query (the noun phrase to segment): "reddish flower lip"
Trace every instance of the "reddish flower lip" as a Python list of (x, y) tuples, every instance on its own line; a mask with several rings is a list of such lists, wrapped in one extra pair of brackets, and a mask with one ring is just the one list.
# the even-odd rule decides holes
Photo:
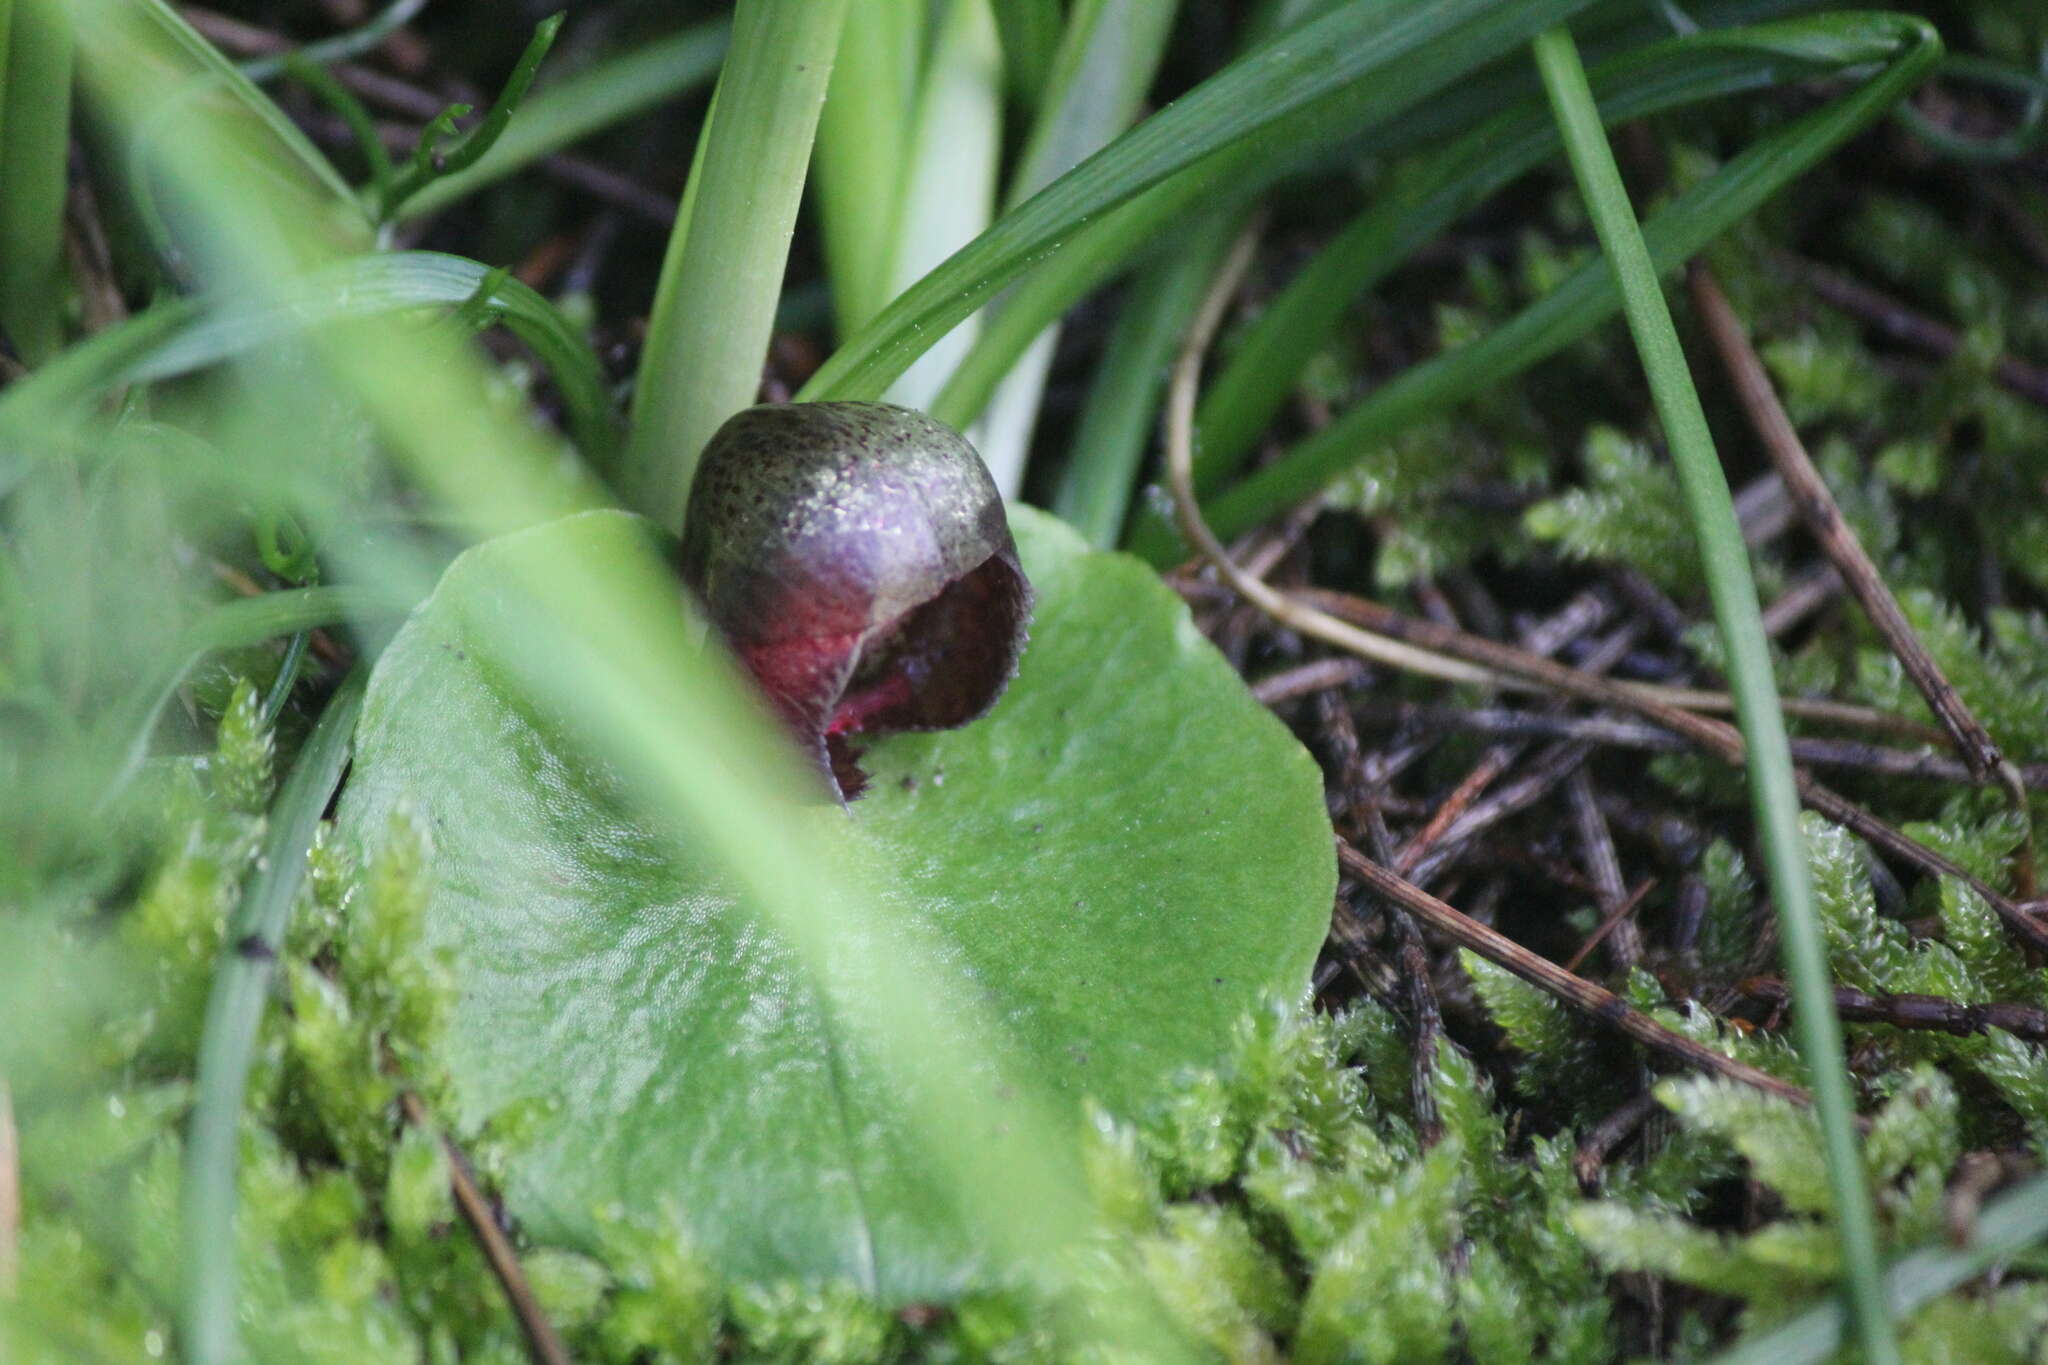
[(716, 433), (701, 458), (688, 505), (680, 555), (682, 574), (752, 678), (843, 801), (865, 786), (852, 739), (965, 725), (991, 708), (1014, 674), (1025, 638), (1032, 599), (996, 488), (974, 449), (960, 434), (918, 412), (877, 402), (765, 405), (739, 412)]

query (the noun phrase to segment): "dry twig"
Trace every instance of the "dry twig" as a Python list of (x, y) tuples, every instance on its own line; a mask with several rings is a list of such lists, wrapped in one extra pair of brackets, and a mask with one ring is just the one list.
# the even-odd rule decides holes
[[(1336, 847), (1342, 873), (1448, 938), (1643, 1043), (1694, 1066), (1801, 1103), (1811, 1102), (1806, 1091), (1667, 1029), (1605, 989), (1561, 969), (1373, 862), (1340, 838)], [(1288, 624), (1319, 638), (1357, 634), (1364, 645), (1332, 640), (1372, 657), (1407, 657), (1411, 651), (1399, 641), (1367, 635), (1312, 609), (1303, 609), (1239, 569), (1202, 519), (1192, 486), (1193, 411), (1202, 358), (1239, 279), (1248, 265), (1257, 239), (1254, 229), (1241, 237), (1209, 290), (1183, 344), (1169, 383), (1166, 411), (1166, 461), (1168, 480), (1184, 532), (1238, 592)], [(1422, 651), (1422, 661), (1433, 673), (1445, 660)]]
[(1653, 1091), (1645, 1089), (1587, 1130), (1574, 1153), (1573, 1168), (1583, 1190), (1590, 1192), (1597, 1187), (1606, 1161), (1659, 1107)]
[[(1995, 1028), (2032, 1042), (2048, 1041), (2048, 1010), (2020, 1003), (1967, 1003), (1935, 995), (1871, 993), (1840, 985), (1834, 988), (1836, 1013), (1845, 1020), (1886, 1024), (1904, 1030), (1937, 1031), (1965, 1037)], [(1780, 979), (1754, 976), (1741, 982), (1738, 988), (1743, 995), (1781, 1010), (1790, 1004), (1790, 991)]]
[[(1492, 707), (1464, 708), (1367, 699), (1356, 704), (1360, 718), (1373, 724), (1434, 732), (1459, 731), (1513, 739), (1554, 738), (1575, 739), (1602, 746), (1668, 752), (1691, 748), (1687, 741), (1659, 726), (1608, 715), (1575, 715), (1539, 710)], [(1975, 785), (1976, 779), (1960, 760), (1945, 754), (1891, 748), (1852, 740), (1795, 737), (1790, 743), (1794, 760), (1805, 765), (1853, 770), (1881, 776)], [(2048, 764), (2022, 764), (2020, 774), (2030, 788), (2048, 787)], [(1299, 680), (1303, 693), (1315, 682), (1311, 676)]]
[[(1733, 766), (1743, 766), (1745, 750), (1741, 735), (1734, 726), (1669, 704), (1639, 686), (1617, 682), (1549, 661), (1511, 646), (1408, 617), (1375, 602), (1325, 590), (1305, 590), (1300, 597), (1374, 623), (1401, 636), (1584, 700), (1632, 711), (1677, 734)], [(1802, 769), (1794, 773), (1801, 797), (1807, 806), (1850, 831), (1883, 853), (1931, 875), (1957, 878), (1986, 900), (2017, 936), (2037, 951), (2048, 952), (2048, 930), (2017, 903), (1934, 850), (1917, 842), (1823, 785)]]
[[(1566, 970), (1576, 972), (1587, 956), (1621, 925), (1628, 924), (1629, 918), (1656, 883), (1655, 878), (1644, 878), (1632, 889), (1626, 891), (1615, 900), (1602, 921), (1564, 964)], [(1640, 957), (1640, 940), (1638, 935), (1637, 958), (1626, 964), (1631, 967)], [(1617, 960), (1617, 968), (1625, 965)]]
[(1581, 766), (1566, 782), (1567, 801), (1579, 839), (1586, 871), (1595, 888), (1604, 921), (1567, 964), (1567, 969), (1574, 971), (1595, 946), (1612, 936), (1609, 953), (1613, 967), (1624, 973), (1642, 959), (1643, 947), (1640, 929), (1626, 916), (1648, 888), (1647, 882), (1632, 896), (1626, 887), (1613, 839), (1600, 809), (1587, 771)]
[[(490, 1206), (475, 1183), (467, 1157), (445, 1132), (439, 1136), (449, 1162), (451, 1192), (460, 1211), (474, 1234), (525, 1335), (530, 1353), (538, 1365), (569, 1365), (569, 1356), (536, 1298), (507, 1236), (497, 1223)], [(408, 1122), (424, 1131), (434, 1132), (429, 1116), (417, 1093), (401, 1091), (401, 1106)]]
[(1952, 739), (1964, 761), (1980, 782), (1997, 775), (2023, 809), (2026, 796), (2019, 776), (1922, 643), (1871, 559), (1847, 524), (1829, 489), (1811, 460), (1745, 330), (1708, 266), (1695, 260), (1688, 275), (1693, 301), (1734, 385), (1737, 396), (1813, 537)]
[(1811, 1102), (1807, 1091), (1668, 1029), (1611, 992), (1538, 956), (1377, 864), (1340, 839), (1337, 845), (1340, 870), (1345, 876), (1410, 913), (1428, 927), (1514, 975), (1647, 1046), (1697, 1068), (1803, 1104)]
[[(1862, 320), (1888, 339), (1946, 358), (1959, 349), (1963, 341), (1957, 329), (1921, 314), (1879, 290), (1829, 268), (1779, 252), (1775, 258), (1825, 302)], [(1992, 375), (2005, 388), (2036, 403), (2048, 404), (2048, 369), (2003, 353), (1993, 364)]]

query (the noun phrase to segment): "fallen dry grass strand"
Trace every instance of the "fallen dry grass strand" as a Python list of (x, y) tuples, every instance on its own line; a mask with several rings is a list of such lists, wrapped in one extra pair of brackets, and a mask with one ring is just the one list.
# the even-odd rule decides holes
[[(499, 1283), (526, 1338), (529, 1352), (537, 1365), (569, 1365), (570, 1357), (536, 1297), (507, 1235), (499, 1225), (491, 1207), (475, 1183), (468, 1160), (458, 1146), (444, 1134), (438, 1136), (449, 1162), (451, 1194)], [(412, 1091), (401, 1092), (401, 1106), (407, 1121), (426, 1133), (436, 1132), (422, 1100)]]

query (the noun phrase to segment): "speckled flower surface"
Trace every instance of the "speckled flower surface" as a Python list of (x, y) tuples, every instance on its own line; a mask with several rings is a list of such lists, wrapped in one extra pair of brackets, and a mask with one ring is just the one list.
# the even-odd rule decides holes
[(681, 549), (682, 573), (755, 681), (846, 797), (863, 785), (847, 741), (851, 735), (951, 728), (975, 719), (993, 704), (1015, 671), (1032, 602), (998, 492), (974, 448), (957, 432), (913, 410), (885, 404), (849, 402), (760, 406), (740, 412), (707, 445), (692, 488)]

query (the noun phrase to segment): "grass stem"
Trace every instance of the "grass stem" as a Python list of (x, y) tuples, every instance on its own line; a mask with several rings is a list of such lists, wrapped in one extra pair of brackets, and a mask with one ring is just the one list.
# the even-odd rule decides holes
[(41, 364), (63, 346), (64, 332), (63, 221), (67, 192), (74, 43), (69, 21), (52, 0), (14, 0), (5, 50), (4, 113), (0, 113), (0, 265), (0, 323), (20, 357), (31, 365)]
[(195, 1365), (222, 1365), (237, 1358), (235, 1206), (241, 1119), (247, 1076), (293, 901), (305, 875), (307, 854), (321, 818), (346, 766), (368, 672), (359, 669), (343, 684), (307, 740), (275, 804), (258, 865), (228, 925), (207, 1008), (198, 1061), (197, 1095), (186, 1146), (180, 1213), (183, 1266), (179, 1321), (183, 1359)]
[(1856, 1131), (1853, 1102), (1799, 819), (1799, 799), (1752, 575), (1726, 481), (1655, 268), (1609, 145), (1574, 40), (1561, 26), (1538, 35), (1531, 48), (1565, 143), (1569, 162), (1622, 295), (1624, 311), (1646, 371), (1699, 547), (1745, 742), (1752, 802), (1797, 1010), (1794, 1023), (1808, 1068), (1824, 1145), (1849, 1297), (1866, 1361), (1881, 1365), (1900, 1359), (1884, 1294), (1875, 1218)]
[(647, 42), (535, 91), (523, 101), (516, 115), (474, 165), (439, 176), (406, 201), (397, 216), (402, 220), (430, 215), (578, 141), (681, 96), (711, 80), (728, 46), (726, 23), (714, 19)]
[(741, 0), (734, 17), (732, 42), (694, 182), (694, 203), (672, 237), (655, 299), (635, 393), (634, 426), (621, 473), (628, 500), (638, 509), (670, 528), (679, 527), (698, 453), (723, 420), (754, 400), (782, 285), (793, 227), (848, 0)]

